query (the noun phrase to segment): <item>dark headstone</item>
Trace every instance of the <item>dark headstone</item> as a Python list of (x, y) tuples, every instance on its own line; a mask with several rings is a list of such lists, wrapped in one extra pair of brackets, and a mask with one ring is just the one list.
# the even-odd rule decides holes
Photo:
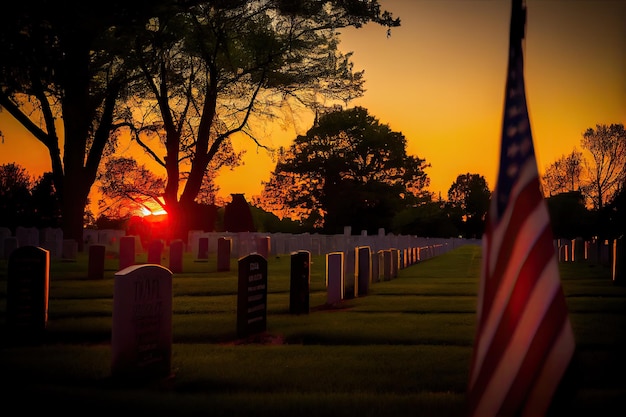
[(178, 239), (171, 241), (170, 246), (169, 264), (169, 268), (172, 273), (179, 273), (183, 272), (183, 263), (184, 245), (182, 239)]
[(613, 266), (612, 270), (613, 284), (622, 286), (626, 284), (626, 250), (624, 242), (624, 236), (618, 239), (614, 239), (613, 244)]
[(6, 227), (0, 227), (0, 259), (8, 259), (8, 256), (5, 255), (5, 239), (9, 238), (13, 235), (12, 234), (10, 229)]
[(371, 282), (374, 283), (379, 281), (380, 273), (380, 251), (378, 252), (372, 252), (371, 255), (371, 267), (372, 275)]
[(311, 254), (307, 251), (300, 251), (291, 254), (290, 285), (290, 302), (289, 306), (290, 314), (309, 314), (310, 309), (309, 305), (310, 285), (310, 264)]
[(62, 243), (62, 260), (71, 262), (76, 261), (77, 257), (78, 247), (78, 242), (73, 239), (64, 239)]
[(11, 254), (8, 260), (6, 307), (6, 323), (10, 342), (37, 342), (43, 338), (47, 324), (48, 314), (49, 281), (50, 265), (50, 252), (39, 247), (29, 245), (17, 248)]
[(344, 299), (351, 299), (356, 297), (358, 293), (357, 273), (356, 260), (356, 248), (352, 247), (346, 250), (346, 254), (344, 260)]
[(122, 270), (126, 268), (135, 264), (135, 254), (136, 250), (135, 243), (136, 241), (134, 236), (121, 236), (119, 243), (119, 270)]
[(115, 273), (113, 304), (113, 319), (111, 343), (112, 353), (111, 375), (124, 381), (142, 380), (166, 377), (170, 376), (171, 368), (172, 338), (172, 273), (166, 268), (159, 265), (151, 264), (147, 265), (133, 265)]
[(357, 296), (366, 296), (369, 292), (369, 287), (371, 280), (372, 272), (371, 256), (371, 252), (370, 247), (366, 246), (357, 248)]
[(400, 251), (396, 248), (392, 248), (391, 251), (391, 278), (397, 278), (399, 269), (400, 269), (401, 261)]
[(164, 248), (164, 244), (163, 240), (159, 239), (153, 239), (148, 246), (147, 263), (154, 264), (161, 264), (162, 254)]
[(392, 277), (392, 251), (389, 249), (387, 249), (383, 251), (383, 277), (384, 281), (389, 281)]
[(198, 241), (198, 253), (196, 258), (199, 260), (206, 260), (208, 259), (209, 247), (209, 241), (208, 237), (200, 237)]
[(228, 238), (220, 237), (217, 242), (217, 272), (230, 271), (230, 261), (232, 245), (232, 239)]
[(106, 246), (101, 244), (94, 244), (89, 246), (88, 259), (88, 279), (104, 279), (104, 270), (105, 260)]
[(271, 237), (267, 236), (256, 237), (256, 252), (267, 259), (269, 258), (270, 250), (270, 238)]
[(9, 236), (11, 237), (6, 237), (4, 240), (4, 247), (3, 251), (5, 259), (9, 259), (10, 256), (13, 251), (19, 247), (19, 243), (17, 237)]
[(251, 254), (238, 260), (238, 285), (237, 308), (237, 333), (238, 337), (244, 337), (265, 331), (267, 324), (267, 260), (259, 254)]
[(327, 297), (327, 304), (332, 305), (340, 302), (343, 298), (344, 284), (343, 280), (344, 276), (344, 265), (343, 267), (344, 255), (342, 252), (334, 252), (326, 254), (326, 275)]

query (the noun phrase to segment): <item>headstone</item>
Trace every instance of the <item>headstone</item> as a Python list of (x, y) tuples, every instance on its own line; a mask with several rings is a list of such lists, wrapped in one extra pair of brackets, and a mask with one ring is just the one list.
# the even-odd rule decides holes
[(135, 264), (135, 240), (134, 236), (122, 236), (119, 241), (119, 270), (122, 270), (126, 268)]
[(163, 240), (159, 239), (153, 239), (148, 246), (147, 263), (154, 264), (161, 264), (162, 254), (164, 248), (164, 244)]
[(172, 336), (172, 272), (163, 266), (151, 264), (130, 266), (116, 273), (114, 285), (111, 346), (112, 350), (112, 361), (111, 372), (113, 377), (123, 380), (142, 380), (169, 377), (171, 372)]
[(238, 285), (237, 308), (237, 333), (238, 337), (244, 337), (266, 331), (267, 322), (267, 260), (259, 254), (254, 253), (238, 259)]
[(399, 250), (395, 248), (391, 248), (391, 278), (395, 278), (398, 276), (398, 272), (400, 268), (401, 259)]
[(378, 264), (378, 281), (386, 280), (385, 279), (385, 250), (380, 250), (377, 252)]
[(57, 259), (62, 257), (63, 241), (63, 233), (62, 229), (58, 228), (48, 227), (40, 230), (40, 246), (45, 249), (49, 251), (51, 259)]
[(0, 259), (8, 259), (5, 255), (5, 239), (10, 238), (12, 234), (10, 229), (6, 227), (0, 227)]
[(270, 238), (271, 237), (267, 236), (256, 237), (256, 252), (260, 254), (262, 256), (267, 259), (269, 259), (270, 249), (271, 245), (270, 244)]
[(10, 256), (13, 251), (19, 247), (19, 243), (17, 238), (12, 236), (4, 238), (4, 258), (8, 260)]
[(200, 237), (198, 241), (198, 252), (196, 258), (198, 260), (207, 260), (208, 258), (209, 246), (209, 241), (208, 237)]
[(40, 247), (27, 245), (17, 248), (11, 254), (8, 260), (7, 275), (6, 316), (6, 322), (10, 342), (36, 342), (42, 340), (47, 326), (48, 313), (50, 259), (50, 252)]
[(310, 309), (309, 305), (310, 291), (310, 265), (311, 253), (307, 251), (300, 251), (291, 254), (290, 285), (290, 301), (289, 308), (290, 314), (309, 314)]
[(392, 276), (392, 253), (391, 249), (389, 249), (382, 251), (384, 252), (383, 257), (383, 276), (384, 281), (388, 281), (391, 280)]
[(64, 239), (62, 243), (62, 257), (61, 255), (63, 261), (69, 261), (69, 262), (77, 260), (78, 244), (77, 240), (71, 239)]
[(17, 226), (15, 235), (17, 238), (19, 246), (34, 246), (39, 247), (40, 243), (39, 230), (34, 227), (27, 227)]
[(580, 238), (573, 239), (572, 242), (572, 261), (575, 262), (582, 262), (586, 260), (585, 253), (585, 246), (584, 239)]
[(618, 239), (614, 239), (613, 244), (613, 254), (612, 277), (614, 285), (626, 285), (626, 249), (624, 243), (624, 236)]
[(366, 296), (369, 292), (369, 287), (371, 280), (371, 275), (372, 267), (371, 260), (370, 247), (366, 246), (357, 248), (357, 280), (358, 284), (357, 285), (358, 289), (357, 296)]
[(105, 256), (106, 250), (106, 246), (102, 244), (93, 244), (89, 246), (88, 259), (88, 279), (103, 279), (104, 277)]
[(356, 262), (356, 248), (351, 247), (346, 250), (346, 255), (344, 259), (344, 266), (345, 270), (344, 275), (344, 299), (351, 299), (356, 297), (358, 293), (357, 273)]
[(182, 239), (177, 239), (170, 242), (169, 268), (172, 273), (179, 273), (183, 272), (183, 263), (184, 245)]
[(222, 237), (218, 238), (217, 251), (217, 272), (230, 271), (230, 261), (232, 245), (232, 239), (228, 238)]
[(375, 283), (379, 281), (380, 273), (380, 251), (378, 252), (372, 252), (371, 255), (371, 268), (372, 274), (371, 283)]
[(343, 299), (344, 291), (344, 264), (344, 256), (343, 252), (331, 252), (326, 255), (326, 274), (327, 296), (327, 304), (332, 305), (338, 303)]

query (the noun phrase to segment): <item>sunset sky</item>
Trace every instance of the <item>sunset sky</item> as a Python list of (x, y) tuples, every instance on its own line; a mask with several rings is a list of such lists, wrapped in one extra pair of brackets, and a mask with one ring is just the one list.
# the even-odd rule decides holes
[[(430, 190), (447, 198), (447, 191), (458, 175), (469, 172), (483, 175), (492, 190), (497, 172), (508, 46), (509, 25), (511, 2), (503, 0), (381, 0), (383, 7), (401, 19), (401, 27), (392, 29), (391, 36), (387, 38), (385, 29), (375, 25), (342, 31), (341, 49), (352, 52), (356, 70), (365, 70), (365, 96), (349, 105), (364, 107), (382, 123), (404, 134), (408, 142), (408, 153), (425, 159), (431, 166), (426, 171), (431, 180)], [(540, 170), (580, 145), (582, 133), (597, 124), (626, 123), (626, 0), (527, 0), (527, 17), (525, 51), (526, 90), (533, 137)], [(232, 193), (244, 193), (248, 200), (262, 191), (261, 181), (267, 181), (275, 163), (266, 152), (241, 136), (234, 139), (235, 148), (248, 148), (243, 167), (221, 173), (217, 181), (225, 198)], [(5, 134), (4, 143), (0, 143), (0, 164), (15, 162), (26, 168), (34, 177), (52, 169), (44, 146), (24, 132), (4, 111), (0, 116), (0, 130)], [(298, 128), (267, 127), (266, 143), (271, 147), (288, 146), (297, 134), (304, 134), (310, 126), (302, 122)]]

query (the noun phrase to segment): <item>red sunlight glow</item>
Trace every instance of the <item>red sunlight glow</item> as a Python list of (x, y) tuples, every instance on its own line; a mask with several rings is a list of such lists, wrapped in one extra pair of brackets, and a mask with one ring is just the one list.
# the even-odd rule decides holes
[(164, 210), (160, 208), (153, 211), (149, 210), (147, 207), (141, 207), (140, 211), (141, 212), (137, 214), (142, 217), (151, 216), (159, 216), (167, 214), (168, 213)]

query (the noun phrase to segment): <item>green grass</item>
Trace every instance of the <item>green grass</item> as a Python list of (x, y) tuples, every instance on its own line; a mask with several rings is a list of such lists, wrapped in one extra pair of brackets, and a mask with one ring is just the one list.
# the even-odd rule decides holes
[[(44, 407), (70, 415), (105, 415), (124, 410), (150, 415), (270, 416), (462, 416), (475, 326), (475, 310), (481, 259), (479, 246), (467, 246), (399, 271), (396, 280), (372, 283), (369, 295), (347, 300), (336, 306), (326, 306), (324, 257), (313, 257), (311, 271), (310, 315), (289, 315), (289, 256), (268, 259), (268, 306), (267, 333), (241, 341), (236, 335), (237, 265), (233, 259), (230, 272), (216, 272), (215, 259), (197, 263), (186, 254), (184, 273), (173, 275), (173, 321), (172, 378), (139, 386), (119, 384), (110, 378), (111, 352), (110, 346), (112, 301), (116, 259), (108, 259), (104, 279), (96, 281), (86, 279), (86, 260), (82, 253), (76, 262), (53, 261), (51, 268), (49, 320), (44, 344), (33, 346), (0, 345), (0, 364), (4, 403), (18, 405), (23, 413)], [(623, 410), (626, 391), (626, 287), (613, 286), (608, 267), (582, 263), (560, 265), (562, 282), (577, 343), (573, 381), (575, 389), (569, 398), (567, 416), (608, 414), (612, 410)], [(0, 261), (0, 331), (5, 335), (6, 285), (6, 261)]]

